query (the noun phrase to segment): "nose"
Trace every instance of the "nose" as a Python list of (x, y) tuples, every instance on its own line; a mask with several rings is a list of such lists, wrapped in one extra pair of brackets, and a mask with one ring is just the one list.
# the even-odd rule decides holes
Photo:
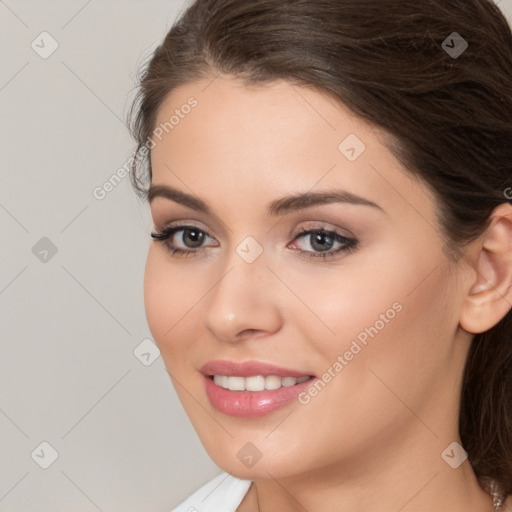
[(218, 340), (229, 343), (236, 343), (246, 339), (253, 338), (277, 332), (281, 326), (281, 317), (279, 304), (280, 282), (266, 265), (266, 260), (262, 255), (255, 261), (251, 263), (244, 262), (235, 252), (223, 268), (224, 272), (220, 275), (206, 301), (205, 326)]

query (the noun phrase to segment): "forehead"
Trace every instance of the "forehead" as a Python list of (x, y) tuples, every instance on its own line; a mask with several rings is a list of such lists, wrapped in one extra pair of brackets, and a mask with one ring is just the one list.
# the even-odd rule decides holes
[[(245, 85), (239, 78), (217, 77), (183, 85), (173, 90), (164, 101), (158, 110), (155, 129), (163, 128), (163, 136), (171, 132), (179, 137), (179, 132), (187, 132), (187, 125), (194, 124), (194, 131), (203, 136), (205, 142), (217, 138), (226, 139), (225, 135), (229, 134), (229, 138), (238, 143), (244, 140), (244, 149), (259, 141), (272, 142), (278, 135), (280, 148), (285, 140), (292, 141), (316, 134), (323, 136), (326, 146), (331, 142), (335, 144), (343, 133), (353, 132), (364, 138), (367, 133), (374, 134), (377, 130), (355, 115), (340, 102), (327, 93), (316, 89), (295, 85), (282, 80), (264, 84)], [(194, 103), (195, 107), (189, 108), (189, 103)], [(384, 136), (384, 132), (380, 132), (378, 136)], [(247, 139), (249, 133), (251, 138)]]
[[(192, 172), (197, 165), (203, 167), (206, 159), (210, 168), (216, 168), (216, 174), (236, 171), (238, 179), (254, 176), (261, 178), (265, 170), (283, 176), (288, 169), (298, 173), (307, 156), (309, 166), (313, 163), (316, 169), (310, 169), (311, 173), (328, 169), (339, 160), (340, 154), (338, 146), (343, 139), (352, 134), (365, 141), (366, 150), (376, 148), (372, 129), (326, 95), (281, 81), (263, 85), (246, 86), (236, 78), (218, 77), (184, 85), (172, 91), (165, 100), (158, 111), (153, 138), (156, 145), (151, 152), (152, 165), (156, 179), (163, 163), (178, 165), (187, 162), (187, 172)], [(204, 179), (207, 170), (202, 168), (201, 173)]]
[(431, 206), (424, 194), (430, 192), (402, 167), (386, 147), (386, 134), (355, 115), (339, 101), (321, 91), (280, 81), (262, 85), (244, 85), (242, 81), (234, 78), (218, 77), (187, 84), (173, 90), (162, 104), (158, 112), (155, 128), (161, 130), (153, 138), (155, 145), (151, 152), (153, 183), (166, 183), (190, 189), (205, 199), (217, 197), (220, 190), (223, 197), (238, 198), (242, 206), (249, 197), (273, 197), (296, 191), (304, 192), (313, 188), (342, 187), (349, 192), (364, 196), (386, 207), (386, 203), (404, 213), (411, 213), (411, 206), (403, 199), (408, 197), (417, 204), (425, 203), (427, 209)]

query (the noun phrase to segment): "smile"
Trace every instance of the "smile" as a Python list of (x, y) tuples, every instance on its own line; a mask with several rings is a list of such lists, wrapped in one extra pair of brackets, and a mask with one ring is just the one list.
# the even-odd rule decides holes
[(264, 416), (291, 404), (297, 400), (298, 395), (308, 387), (316, 378), (312, 373), (278, 366), (272, 364), (256, 361), (241, 362), (224, 360), (216, 360), (205, 364), (200, 369), (203, 378), (205, 392), (208, 399), (213, 408), (222, 413), (230, 416), (252, 418)]
[(238, 376), (214, 375), (213, 379), (216, 385), (228, 390), (235, 391), (241, 391), (260, 392), (266, 390), (275, 390), (284, 387), (291, 387), (306, 381), (310, 379), (309, 375), (297, 378), (290, 376), (281, 377), (276, 375), (270, 375), (266, 376), (260, 375), (246, 377)]

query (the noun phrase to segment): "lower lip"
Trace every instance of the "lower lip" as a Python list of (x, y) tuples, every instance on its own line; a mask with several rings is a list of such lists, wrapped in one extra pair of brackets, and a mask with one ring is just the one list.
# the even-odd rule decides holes
[(219, 386), (209, 377), (203, 376), (205, 383), (207, 395), (213, 407), (219, 411), (230, 416), (243, 417), (260, 417), (271, 413), (284, 407), (296, 399), (298, 395), (310, 385), (314, 379), (313, 378), (293, 386), (279, 388), (275, 390), (267, 390), (259, 392), (249, 391), (232, 391)]

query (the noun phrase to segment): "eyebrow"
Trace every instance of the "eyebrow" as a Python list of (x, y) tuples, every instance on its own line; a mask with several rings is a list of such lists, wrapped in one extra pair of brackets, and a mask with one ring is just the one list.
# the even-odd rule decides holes
[[(379, 205), (362, 197), (344, 190), (337, 189), (315, 192), (297, 193), (274, 200), (267, 206), (267, 216), (276, 216), (295, 211), (315, 206), (336, 203), (348, 203), (346, 204), (369, 206), (384, 211)], [(195, 196), (166, 185), (160, 184), (156, 185), (152, 184), (146, 194), (147, 200), (150, 205), (156, 197), (162, 197), (180, 204), (191, 209), (201, 212), (208, 215), (212, 214), (210, 207), (202, 200)]]

